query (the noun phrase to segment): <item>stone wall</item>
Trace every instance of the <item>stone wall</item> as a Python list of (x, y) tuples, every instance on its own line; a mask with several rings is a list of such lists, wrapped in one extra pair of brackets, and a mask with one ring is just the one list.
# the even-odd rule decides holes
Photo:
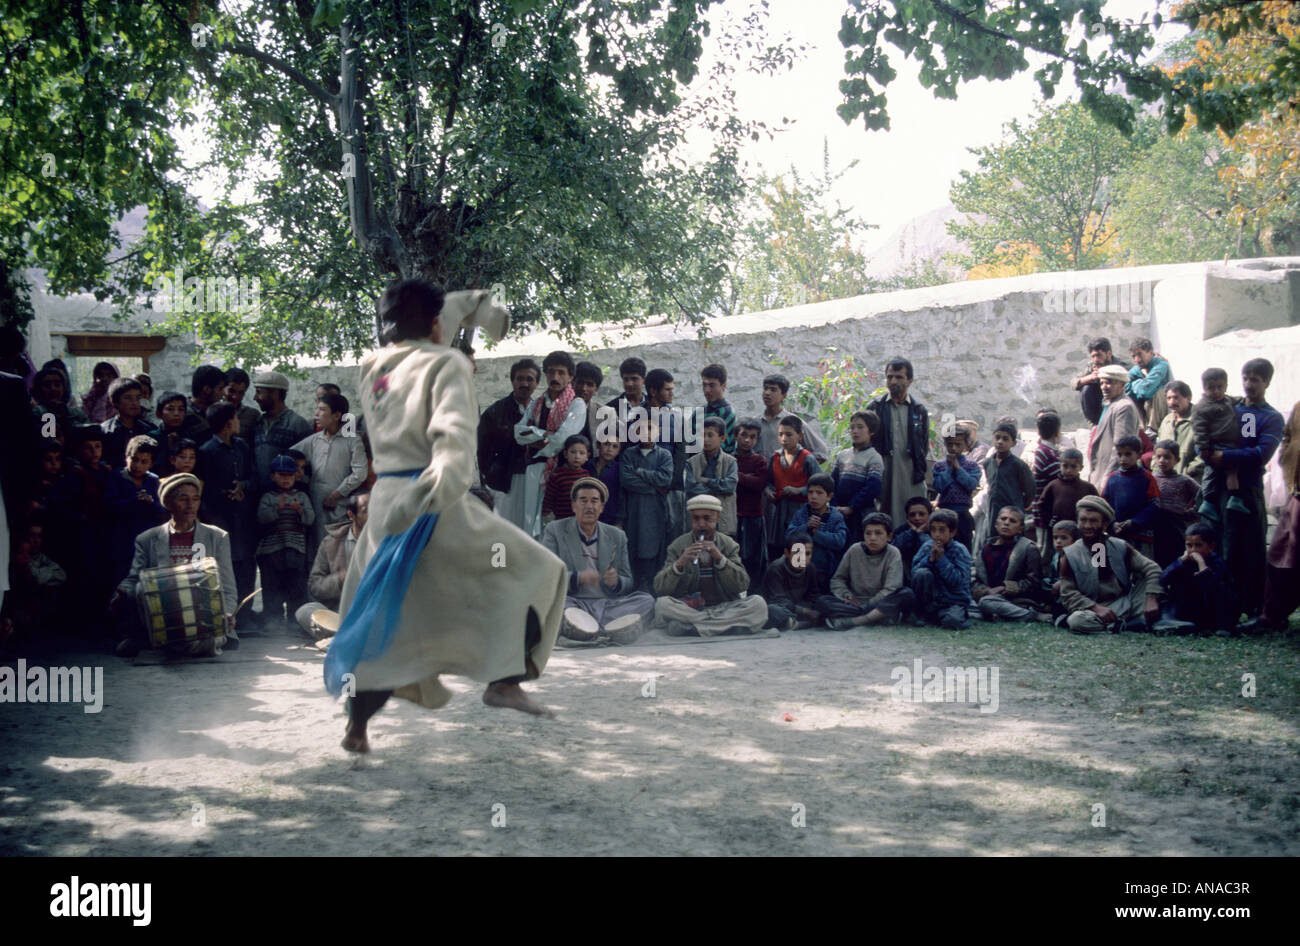
[[(592, 350), (580, 356), (599, 364), (607, 374), (599, 396), (608, 400), (621, 391), (616, 366), (632, 354), (675, 374), (678, 405), (700, 404), (698, 370), (714, 360), (729, 369), (728, 397), (738, 414), (760, 412), (761, 377), (777, 369), (791, 379), (814, 372), (828, 351), (847, 352), (882, 374), (885, 359), (897, 354), (911, 359), (917, 375), (912, 391), (939, 417), (945, 412), (977, 420), (985, 431), (1001, 414), (1012, 414), (1029, 430), (1039, 406), (1056, 407), (1067, 430), (1085, 423), (1070, 382), (1087, 360), (1086, 341), (1100, 334), (1109, 338), (1122, 359), (1133, 339), (1147, 335), (1170, 358), (1176, 377), (1185, 377), (1199, 393), (1199, 373), (1212, 362), (1227, 367), (1235, 379), (1243, 361), (1261, 354), (1273, 359), (1278, 371), (1269, 399), (1284, 412), (1300, 397), (1300, 258), (1204, 263), (1023, 276), (872, 295), (714, 320), (707, 340), (668, 326), (645, 326), (626, 334), (591, 330)], [(553, 348), (571, 348), (556, 336), (545, 334), (509, 341), (479, 355), (476, 385), (481, 408), (509, 391), (508, 366), (525, 354), (539, 360)], [(774, 355), (787, 363), (781, 370), (770, 365)]]
[[(883, 375), (884, 360), (897, 354), (911, 359), (917, 372), (913, 391), (939, 419), (945, 412), (977, 420), (986, 432), (996, 417), (1009, 412), (1029, 431), (1036, 408), (1050, 405), (1062, 413), (1066, 430), (1084, 424), (1070, 381), (1086, 361), (1086, 341), (1098, 335), (1108, 336), (1123, 359), (1131, 339), (1147, 335), (1170, 360), (1175, 376), (1187, 381), (1198, 395), (1200, 371), (1212, 365), (1228, 368), (1234, 393), (1240, 393), (1239, 366), (1250, 357), (1267, 356), (1277, 369), (1268, 400), (1285, 414), (1300, 397), (1300, 257), (1045, 274), (969, 282), (827, 302), (713, 320), (708, 337), (667, 325), (642, 326), (629, 331), (611, 325), (586, 328), (587, 351), (578, 351), (553, 334), (541, 333), (507, 341), (490, 350), (480, 345), (476, 389), (481, 409), (509, 391), (508, 365), (527, 355), (540, 361), (551, 349), (564, 348), (603, 367), (606, 377), (598, 397), (606, 401), (622, 391), (616, 366), (633, 354), (676, 375), (678, 406), (700, 405), (698, 369), (711, 362), (722, 362), (729, 371), (728, 397), (739, 414), (760, 412), (761, 377), (776, 370), (793, 379), (816, 372), (821, 358), (844, 351)], [(113, 320), (110, 308), (86, 297), (40, 297), (32, 348), (39, 364), (41, 324), (57, 346), (58, 331), (149, 332), (147, 312), (122, 323)], [(306, 381), (293, 381), (288, 402), (297, 412), (310, 417), (315, 383), (333, 380), (356, 403), (358, 367), (305, 363)], [(193, 340), (174, 337), (150, 363), (156, 391), (172, 388), (188, 391)], [(787, 364), (774, 369), (774, 356)]]

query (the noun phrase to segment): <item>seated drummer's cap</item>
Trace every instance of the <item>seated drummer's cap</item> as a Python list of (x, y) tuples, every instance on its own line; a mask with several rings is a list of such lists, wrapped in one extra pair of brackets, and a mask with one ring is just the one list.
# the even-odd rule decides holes
[(721, 513), (722, 509), (722, 503), (719, 498), (705, 494), (694, 496), (686, 504), (687, 511), (698, 509), (706, 509)]
[(587, 476), (576, 480), (571, 487), (570, 492), (570, 501), (573, 501), (578, 491), (585, 488), (596, 489), (600, 494), (602, 503), (608, 503), (608, 488), (605, 483), (596, 478)]
[(272, 460), (270, 468), (272, 472), (280, 472), (297, 473), (297, 464), (293, 458), (284, 454), (279, 454)]
[(1109, 521), (1113, 522), (1115, 518), (1115, 513), (1113, 507), (1105, 500), (1098, 496), (1089, 495), (1083, 497), (1076, 502), (1076, 512), (1086, 509), (1092, 509), (1102, 514)]
[(288, 378), (281, 373), (272, 371), (267, 371), (256, 374), (253, 379), (254, 388), (258, 387), (288, 391), (290, 386)]
[(190, 473), (177, 473), (164, 478), (159, 483), (159, 502), (165, 506), (169, 493), (181, 486), (188, 485), (195, 486), (202, 494), (202, 483), (197, 477)]
[(1129, 377), (1128, 373), (1124, 368), (1117, 365), (1107, 365), (1100, 368), (1097, 372), (1099, 379), (1107, 379), (1112, 380), (1127, 381)]

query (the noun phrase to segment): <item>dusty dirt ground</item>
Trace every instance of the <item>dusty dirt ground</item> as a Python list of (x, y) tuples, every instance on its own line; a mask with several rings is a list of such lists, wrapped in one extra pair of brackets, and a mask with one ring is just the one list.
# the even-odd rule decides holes
[[(393, 700), (372, 724), (373, 757), (355, 768), (340, 748), (343, 709), (322, 690), (320, 654), (288, 631), (253, 639), (215, 661), (150, 666), (93, 654), (65, 654), (46, 663), (105, 666), (104, 711), (86, 715), (79, 705), (0, 704), (0, 853), (32, 855), (845, 855), (850, 854), (1299, 855), (1300, 641), (1155, 638), (1133, 634), (1083, 638), (1038, 626), (978, 625), (964, 634), (917, 628), (789, 633), (770, 639), (556, 652), (543, 678), (529, 688), (561, 714), (548, 721), (482, 705), (479, 684), (452, 679), (458, 697), (438, 713)], [(981, 714), (974, 703), (910, 703), (891, 700), (892, 668), (930, 665), (999, 667), (998, 712)], [(1256, 673), (1256, 696), (1242, 697), (1242, 673)], [(1106, 826), (1094, 826), (1098, 804), (1105, 806)]]

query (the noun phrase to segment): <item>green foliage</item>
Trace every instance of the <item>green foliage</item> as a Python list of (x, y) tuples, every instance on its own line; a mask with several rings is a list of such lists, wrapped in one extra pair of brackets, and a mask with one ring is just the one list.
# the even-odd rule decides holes
[(976, 172), (963, 171), (949, 193), (954, 206), (969, 217), (967, 223), (948, 222), (949, 232), (970, 244), (970, 255), (963, 260), (967, 268), (1004, 261), (1008, 246), (1021, 247), (1038, 255), (1039, 268), (1052, 271), (1095, 268), (1107, 261), (1112, 230), (1109, 220), (1116, 196), (1110, 182), (1141, 150), (1141, 143), (1099, 123), (1081, 104), (1068, 104), (1051, 108), (1040, 107), (1031, 123), (1008, 122), (1002, 142), (970, 151), (979, 157)]
[(184, 189), (169, 175), (180, 165), (174, 131), (189, 125), (193, 86), (186, 61), (190, 40), (185, 18), (188, 2), (51, 4), (42, 0), (9, 0), (0, 28), (4, 81), (0, 83), (0, 248), (15, 273), (35, 264), (46, 269), (51, 292), (64, 293), (91, 288), (99, 299), (109, 298), (114, 285), (108, 261), (122, 245), (113, 225), (134, 207), (147, 202), (166, 215), (185, 205)]
[(856, 160), (837, 173), (831, 173), (828, 152), (824, 144), (823, 172), (820, 178), (806, 179), (792, 168), (787, 176), (761, 176), (750, 200), (751, 219), (742, 233), (732, 278), (730, 311), (734, 313), (755, 311), (849, 297), (873, 291), (878, 286), (865, 274), (866, 260), (858, 245), (861, 238), (871, 227), (831, 200), (830, 192), (836, 181), (857, 164)]
[[(1227, 255), (1236, 255), (1237, 227), (1232, 220), (1233, 190), (1221, 177), (1221, 171), (1232, 164), (1234, 155), (1220, 143), (1218, 136), (1187, 128), (1177, 137), (1158, 137), (1149, 149), (1117, 174), (1115, 181), (1116, 207), (1113, 217), (1125, 263), (1139, 265), (1220, 259)], [(1257, 255), (1256, 248), (1248, 247), (1246, 255)]]
[[(587, 321), (638, 322), (652, 316), (694, 322), (727, 307), (723, 294), (735, 231), (734, 205), (746, 187), (738, 158), (740, 143), (762, 129), (735, 119), (731, 75), (739, 63), (774, 72), (789, 64), (791, 49), (761, 43), (761, 16), (753, 14), (718, 39), (719, 65), (698, 76), (709, 0), (644, 0), (574, 5), (563, 0), (426, 0), (357, 4), (334, 0), (291, 4), (262, 0), (218, 9), (162, 0), (80, 3), (71, 14), (32, 2), (11, 4), (2, 32), (11, 81), (4, 85), (0, 216), (27, 266), (45, 267), (56, 293), (89, 287), (123, 305), (142, 301), (179, 267), (186, 277), (260, 279), (258, 312), (181, 312), (168, 318), (168, 329), (197, 332), (206, 355), (243, 362), (287, 364), (312, 353), (340, 360), (373, 344), (374, 298), (391, 277), (420, 275), (457, 288), (494, 288), (510, 307), (516, 327), (555, 323), (576, 338)], [(112, 224), (140, 203), (149, 208), (146, 237), (112, 268), (103, 261), (119, 245)], [(212, 140), (210, 156), (182, 168), (176, 138), (197, 124)], [(226, 197), (201, 209), (184, 188), (199, 179), (215, 182)], [(707, 135), (715, 147), (703, 163), (683, 158), (685, 136)], [(42, 154), (52, 152), (58, 176), (39, 174)]]
[[(822, 434), (835, 451), (850, 443), (848, 430), (853, 412), (865, 409), (870, 401), (886, 393), (880, 375), (866, 368), (850, 353), (841, 354), (837, 347), (827, 346), (828, 356), (820, 360), (815, 374), (792, 378), (786, 406), (818, 421)], [(786, 368), (791, 364), (780, 352), (769, 355), (768, 362), (777, 368)]]
[(1029, 53), (1043, 63), (1032, 72), (1045, 99), (1054, 95), (1068, 67), (1081, 93), (1082, 105), (1101, 123), (1131, 134), (1143, 107), (1158, 102), (1164, 127), (1173, 134), (1182, 129), (1190, 113), (1202, 130), (1219, 129), (1231, 136), (1248, 120), (1293, 102), (1300, 91), (1300, 47), (1265, 9), (1269, 5), (1238, 0), (1195, 0), (1180, 5), (1171, 20), (1196, 27), (1204, 14), (1230, 10), (1234, 16), (1210, 16), (1209, 31), (1225, 41), (1248, 27), (1261, 32), (1273, 53), (1258, 74), (1229, 80), (1196, 66), (1170, 76), (1157, 62), (1146, 61), (1164, 16), (1157, 10), (1135, 22), (1103, 13), (1103, 0), (850, 0), (838, 36), (846, 50), (845, 79), (839, 84), (844, 100), (837, 111), (847, 124), (861, 117), (867, 129), (889, 128), (886, 88), (897, 76), (887, 46), (920, 63), (920, 82), (938, 98), (956, 99), (959, 85), (979, 78), (1004, 80), (1032, 68)]
[(0, 255), (0, 326), (12, 325), (21, 329), (27, 325), (35, 316), (30, 299), (30, 287), (23, 273), (12, 268), (5, 256)]

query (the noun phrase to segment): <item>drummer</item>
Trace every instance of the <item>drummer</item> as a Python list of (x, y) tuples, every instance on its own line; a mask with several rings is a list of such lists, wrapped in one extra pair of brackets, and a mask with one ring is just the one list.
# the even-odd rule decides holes
[[(606, 634), (618, 644), (633, 643), (654, 609), (654, 598), (647, 593), (635, 591), (628, 553), (626, 534), (619, 528), (599, 521), (608, 498), (608, 489), (605, 483), (593, 477), (582, 477), (569, 489), (574, 516), (552, 521), (543, 532), (542, 544), (563, 560), (568, 570), (568, 592), (565, 600), (567, 617), (570, 608), (576, 608), (591, 616), (597, 627), (585, 629), (568, 621), (564, 622), (561, 633), (577, 640), (592, 640), (599, 634)], [(635, 620), (617, 620), (630, 617)]]
[(135, 538), (134, 555), (129, 574), (118, 586), (108, 606), (125, 634), (114, 651), (120, 657), (135, 657), (146, 639), (146, 630), (134, 604), (141, 570), (192, 562), (197, 554), (217, 559), (223, 605), (227, 619), (227, 632), (224, 644), (212, 637), (181, 646), (181, 654), (188, 656), (214, 656), (222, 645), (226, 649), (237, 649), (240, 643), (233, 627), (238, 604), (228, 533), (223, 530), (197, 521), (202, 485), (194, 474), (180, 473), (162, 479), (159, 485), (159, 500), (171, 517), (168, 522), (142, 532)]

